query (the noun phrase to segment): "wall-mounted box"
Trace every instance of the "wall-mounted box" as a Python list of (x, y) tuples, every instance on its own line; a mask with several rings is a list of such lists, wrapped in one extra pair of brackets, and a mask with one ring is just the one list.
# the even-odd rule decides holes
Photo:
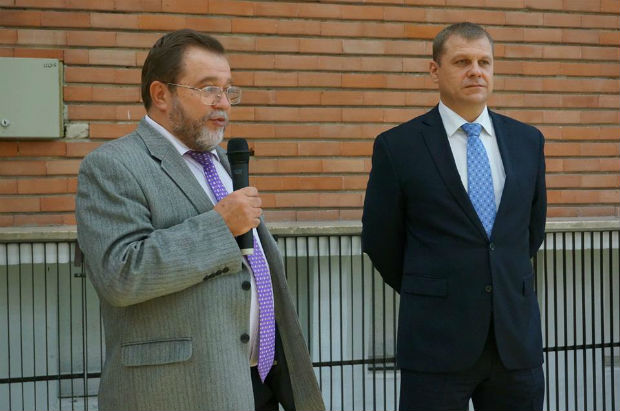
[(0, 138), (31, 138), (35, 139), (46, 138), (57, 138), (63, 136), (62, 62), (56, 59), (24, 58), (0, 58)]

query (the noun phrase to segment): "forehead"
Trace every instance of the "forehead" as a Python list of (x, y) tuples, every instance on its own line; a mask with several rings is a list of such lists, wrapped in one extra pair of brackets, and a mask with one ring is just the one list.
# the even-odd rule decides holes
[(226, 57), (198, 47), (189, 47), (183, 54), (181, 78), (190, 80), (194, 80), (207, 77), (228, 82), (231, 76), (230, 66)]
[(491, 44), (486, 36), (474, 39), (467, 39), (458, 35), (453, 35), (448, 38), (444, 44), (444, 53), (446, 56), (463, 55), (461, 54), (470, 55), (483, 56), (492, 57), (493, 53)]

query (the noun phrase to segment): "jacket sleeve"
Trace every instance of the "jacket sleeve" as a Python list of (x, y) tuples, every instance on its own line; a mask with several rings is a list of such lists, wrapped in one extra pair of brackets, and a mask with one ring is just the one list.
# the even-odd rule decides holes
[(530, 239), (530, 258), (536, 254), (544, 239), (545, 235), (545, 231), (547, 204), (546, 192), (545, 169), (544, 144), (544, 136), (539, 132), (538, 172), (537, 174), (535, 191), (531, 207), (530, 223), (529, 227)]
[(76, 213), (79, 246), (84, 253), (87, 272), (100, 296), (114, 306), (127, 306), (183, 290), (215, 276), (241, 271), (242, 256), (235, 240), (219, 213), (213, 210), (189, 218), (176, 225), (165, 228), (155, 228), (151, 221), (151, 207), (156, 207), (144, 193), (140, 182), (128, 166), (108, 153), (95, 151), (85, 158), (80, 167), (76, 200)]
[(368, 255), (386, 283), (399, 292), (402, 278), (403, 256), (405, 241), (405, 217), (404, 202), (399, 180), (395, 170), (389, 149), (383, 134), (375, 140), (372, 159), (372, 166), (366, 192), (362, 221), (362, 249)]

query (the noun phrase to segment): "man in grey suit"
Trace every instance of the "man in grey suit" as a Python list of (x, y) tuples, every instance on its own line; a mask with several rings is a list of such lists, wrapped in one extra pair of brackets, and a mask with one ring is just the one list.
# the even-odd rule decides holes
[[(278, 248), (262, 220), (261, 199), (254, 186), (232, 191), (230, 168), (224, 151), (220, 147), (231, 106), (240, 102), (241, 90), (232, 84), (230, 67), (221, 44), (215, 38), (190, 30), (180, 30), (161, 37), (149, 52), (142, 71), (142, 98), (148, 113), (133, 133), (97, 148), (83, 160), (79, 173), (76, 206), (79, 244), (85, 255), (86, 270), (100, 297), (106, 342), (106, 357), (99, 390), (99, 408), (103, 410), (206, 410), (277, 410), (280, 403), (286, 410), (325, 409), (284, 275), (284, 267)], [(251, 230), (254, 236), (255, 255), (244, 258), (234, 237)]]

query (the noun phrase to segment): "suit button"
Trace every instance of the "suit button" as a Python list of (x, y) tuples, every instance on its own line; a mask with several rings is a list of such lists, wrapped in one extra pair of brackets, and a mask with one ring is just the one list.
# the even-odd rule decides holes
[(240, 338), (241, 342), (245, 344), (249, 342), (249, 335), (247, 333), (243, 333)]
[(486, 291), (484, 292), (491, 293), (493, 289), (494, 288), (490, 285), (486, 285), (484, 289)]
[(217, 270), (215, 273), (215, 275), (221, 275), (222, 274), (222, 270)]
[(489, 249), (492, 251), (496, 250), (495, 249), (495, 245), (492, 241), (489, 245)]
[(225, 273), (229, 272), (229, 268), (227, 267), (226, 267), (221, 271), (224, 273)]
[(249, 290), (251, 288), (251, 284), (250, 281), (243, 281), (241, 286), (242, 286), (243, 291), (244, 290)]

